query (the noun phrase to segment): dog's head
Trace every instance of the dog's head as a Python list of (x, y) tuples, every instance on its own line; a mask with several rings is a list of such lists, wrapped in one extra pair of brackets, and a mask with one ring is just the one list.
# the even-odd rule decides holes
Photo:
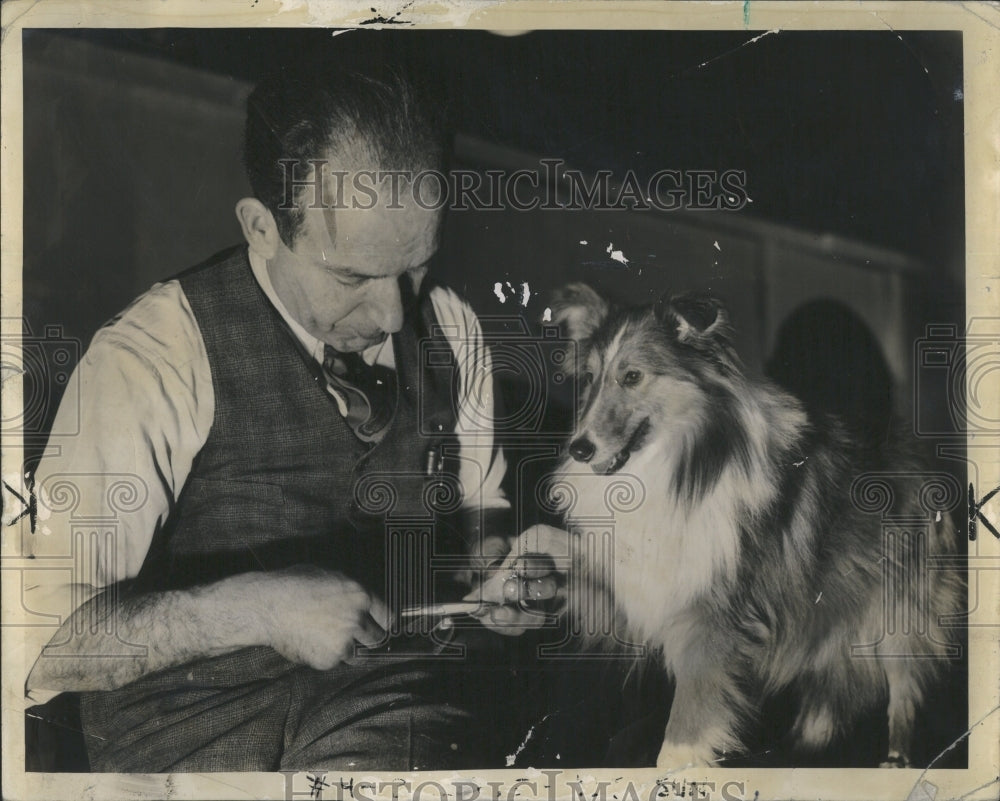
[(725, 309), (713, 298), (694, 295), (666, 296), (649, 308), (615, 309), (587, 285), (573, 283), (558, 292), (552, 306), (554, 321), (560, 323), (577, 346), (578, 425), (568, 450), (575, 461), (588, 464), (594, 472), (610, 474), (622, 468), (630, 456), (670, 432), (683, 436), (696, 431), (713, 409), (712, 398), (720, 391), (720, 383), (739, 372), (738, 362), (730, 344), (728, 318)]

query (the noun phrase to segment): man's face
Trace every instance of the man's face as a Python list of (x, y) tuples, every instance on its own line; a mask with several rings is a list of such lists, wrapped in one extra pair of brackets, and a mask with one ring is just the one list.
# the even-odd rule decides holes
[(403, 208), (385, 208), (390, 200), (387, 192), (379, 195), (379, 202), (371, 209), (338, 209), (306, 208), (304, 221), (291, 249), (281, 243), (276, 254), (268, 263), (269, 274), (277, 294), (293, 317), (312, 335), (342, 352), (359, 352), (382, 341), (402, 327), (403, 313), (398, 280), (404, 273), (410, 273), (416, 289), (437, 246), (440, 211), (422, 208), (406, 192), (398, 199)]

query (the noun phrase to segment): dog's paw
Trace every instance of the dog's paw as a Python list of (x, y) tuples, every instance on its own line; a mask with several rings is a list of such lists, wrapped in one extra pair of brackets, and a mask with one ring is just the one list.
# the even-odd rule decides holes
[(656, 762), (656, 767), (661, 770), (678, 771), (693, 767), (704, 767), (712, 765), (715, 761), (715, 755), (713, 749), (706, 744), (692, 743), (674, 743), (665, 741), (660, 749)]
[(792, 730), (793, 741), (797, 743), (800, 748), (812, 751), (817, 751), (827, 746), (836, 734), (837, 726), (834, 716), (828, 708), (818, 706), (805, 708), (800, 712)]
[(907, 768), (911, 767), (909, 760), (905, 754), (901, 754), (897, 752), (889, 752), (885, 761), (881, 762), (879, 765), (880, 768)]

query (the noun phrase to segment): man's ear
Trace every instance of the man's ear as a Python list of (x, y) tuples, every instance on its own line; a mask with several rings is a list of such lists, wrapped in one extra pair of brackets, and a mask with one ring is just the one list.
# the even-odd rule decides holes
[(729, 328), (729, 320), (727, 312), (721, 302), (709, 296), (691, 293), (670, 297), (664, 296), (657, 303), (654, 309), (655, 315), (666, 328), (682, 343), (691, 345), (708, 344), (715, 342), (728, 340)]
[(271, 212), (257, 198), (243, 198), (237, 202), (235, 209), (243, 234), (250, 248), (266, 260), (274, 259), (281, 241), (277, 226)]
[(572, 283), (556, 291), (551, 307), (552, 311), (552, 321), (563, 326), (569, 338), (578, 342), (591, 336), (604, 321), (609, 313), (609, 304), (590, 287), (582, 283)]

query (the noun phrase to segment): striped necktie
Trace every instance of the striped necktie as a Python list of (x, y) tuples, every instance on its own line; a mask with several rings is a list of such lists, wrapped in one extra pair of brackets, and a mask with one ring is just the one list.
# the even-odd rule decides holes
[(394, 370), (380, 365), (366, 365), (359, 353), (340, 353), (329, 345), (325, 345), (324, 352), (323, 371), (330, 389), (338, 393), (346, 401), (347, 411), (346, 421), (358, 438), (367, 443), (378, 443), (388, 430), (394, 414), (396, 397), (396, 375)]

